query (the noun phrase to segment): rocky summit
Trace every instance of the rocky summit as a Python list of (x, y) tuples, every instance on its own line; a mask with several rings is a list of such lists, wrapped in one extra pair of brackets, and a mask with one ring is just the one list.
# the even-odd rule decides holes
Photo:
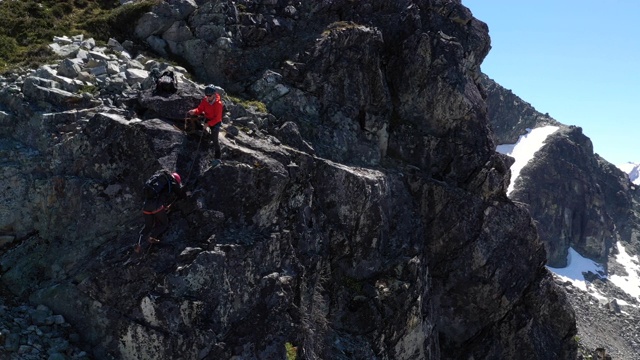
[[(580, 127), (565, 125), (537, 111), (529, 104), (484, 75), (481, 81), (487, 93), (489, 118), (497, 143), (503, 145), (515, 144), (533, 129), (549, 126), (555, 127), (554, 131), (546, 137), (532, 159), (516, 174), (512, 174), (513, 190), (508, 197), (526, 207), (533, 218), (547, 253), (547, 265), (562, 271), (573, 262), (580, 262), (577, 256), (598, 267), (578, 272), (571, 280), (557, 276), (558, 283), (564, 288), (575, 311), (578, 330), (576, 338), (580, 346), (580, 353), (595, 359), (638, 359), (640, 334), (631, 324), (637, 323), (640, 300), (637, 295), (637, 259), (640, 229), (638, 187), (631, 182), (627, 174), (595, 153), (591, 141)], [(627, 264), (618, 258), (631, 258), (631, 263)], [(622, 277), (625, 281), (613, 281)]]
[[(13, 359), (27, 353), (33, 359), (492, 359), (574, 359), (577, 355), (575, 314), (565, 293), (545, 267), (546, 251), (528, 210), (506, 197), (512, 159), (496, 152), (479, 65), (490, 49), (487, 27), (457, 0), (216, 1), (178, 0), (160, 2), (137, 22), (132, 39), (111, 39), (104, 46), (82, 36), (56, 38), (51, 48), (63, 58), (58, 62), (0, 77), (0, 148), (2, 165), (0, 203), (0, 250), (1, 282), (12, 305), (14, 320), (27, 316), (23, 327), (3, 325), (3, 352)], [(169, 228), (155, 245), (144, 244), (142, 253), (135, 252), (142, 224), (143, 182), (161, 167), (181, 174), (188, 195), (171, 206)], [(222, 164), (212, 168), (213, 151), (205, 133), (184, 131), (185, 113), (199, 103), (205, 83), (218, 87), (226, 108), (221, 134)], [(157, 73), (173, 72), (177, 91), (161, 92), (154, 86)], [(68, 339), (44, 346), (22, 333), (30, 331), (59, 336)]]
[(638, 215), (638, 191), (627, 174), (595, 153), (591, 141), (580, 127), (564, 125), (545, 114), (538, 113), (533, 107), (485, 76), (482, 80), (488, 93), (489, 117), (497, 144), (512, 144), (518, 142), (518, 137), (526, 134), (528, 129), (551, 125), (559, 127), (557, 131), (547, 137), (535, 156), (520, 172), (514, 182), (514, 189), (509, 198), (525, 205), (538, 225), (539, 234), (547, 250), (549, 266), (566, 267), (569, 246), (575, 248), (582, 254), (597, 261), (606, 262), (617, 241), (623, 241), (635, 255), (640, 248), (640, 219)]

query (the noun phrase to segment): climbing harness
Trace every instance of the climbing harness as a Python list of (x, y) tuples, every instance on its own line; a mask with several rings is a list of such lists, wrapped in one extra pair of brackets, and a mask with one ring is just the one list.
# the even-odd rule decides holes
[[(153, 215), (160, 212), (160, 211), (165, 210), (165, 205), (164, 207), (163, 205), (159, 208), (153, 211), (149, 211), (143, 210), (143, 214), (152, 215)], [(168, 207), (168, 206), (166, 207), (167, 209)]]

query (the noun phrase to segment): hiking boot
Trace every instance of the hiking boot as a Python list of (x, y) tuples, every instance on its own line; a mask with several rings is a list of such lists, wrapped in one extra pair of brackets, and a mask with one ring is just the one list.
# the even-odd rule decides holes
[(160, 241), (159, 239), (151, 237), (150, 236), (147, 240), (150, 244), (159, 243)]
[(222, 164), (222, 160), (218, 159), (214, 159), (212, 162), (212, 167), (214, 167), (218, 166)]

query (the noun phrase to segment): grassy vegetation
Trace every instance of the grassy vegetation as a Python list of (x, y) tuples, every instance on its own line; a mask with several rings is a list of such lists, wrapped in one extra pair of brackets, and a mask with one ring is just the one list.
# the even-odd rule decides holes
[(95, 85), (91, 84), (89, 85), (85, 85), (79, 88), (77, 92), (81, 94), (84, 93), (88, 93), (92, 94), (97, 92), (98, 88)]
[(293, 346), (290, 342), (286, 342), (285, 345), (287, 360), (296, 360), (297, 356), (297, 347)]
[(267, 113), (268, 111), (267, 106), (262, 102), (254, 100), (247, 100), (237, 97), (233, 96), (229, 96), (229, 97), (233, 102), (238, 104), (242, 106), (246, 109), (252, 109), (259, 112), (263, 113)]
[(357, 28), (361, 26), (357, 24), (349, 21), (338, 21), (328, 25), (326, 30), (324, 31), (322, 35), (324, 36), (328, 36), (333, 30), (339, 30), (344, 29)]
[(85, 37), (92, 37), (98, 42), (105, 42), (111, 37), (121, 41), (128, 39), (133, 32), (134, 20), (161, 0), (144, 0), (131, 5), (121, 6), (119, 0), (6, 0), (0, 2), (0, 16), (3, 20), (0, 23), (0, 71), (4, 72), (8, 69), (15, 66), (25, 66), (34, 67), (54, 58), (54, 54), (50, 50), (47, 45), (53, 41), (54, 36), (71, 36), (84, 33)]

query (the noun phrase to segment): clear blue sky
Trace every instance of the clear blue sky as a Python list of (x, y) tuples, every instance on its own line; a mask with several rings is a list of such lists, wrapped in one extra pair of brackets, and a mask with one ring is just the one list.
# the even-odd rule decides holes
[(640, 28), (637, 21), (640, 16), (640, 0), (462, 0), (462, 4), (469, 8), (475, 17), (488, 24), (492, 47), (481, 67), (483, 72), (541, 112), (546, 113), (563, 124), (580, 126), (594, 144), (594, 151), (613, 164), (640, 162), (640, 148), (636, 139), (640, 134)]

